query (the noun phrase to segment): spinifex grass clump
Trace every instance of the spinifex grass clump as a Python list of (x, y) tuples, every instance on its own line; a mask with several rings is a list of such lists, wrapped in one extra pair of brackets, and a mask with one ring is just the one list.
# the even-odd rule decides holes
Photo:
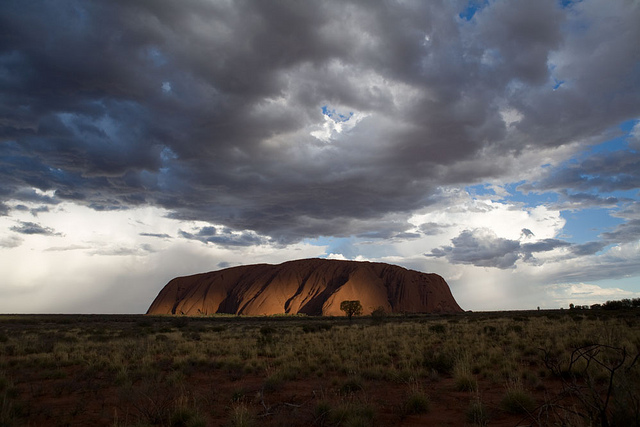
[(531, 394), (524, 389), (519, 381), (512, 381), (507, 384), (506, 392), (501, 402), (501, 407), (506, 411), (512, 414), (529, 414), (535, 407), (535, 403)]
[(431, 402), (428, 395), (424, 391), (420, 390), (412, 390), (407, 397), (404, 404), (403, 409), (404, 414), (408, 415), (423, 414), (429, 412), (431, 407)]
[(476, 379), (471, 371), (470, 362), (468, 356), (463, 357), (459, 358), (455, 365), (453, 370), (453, 374), (455, 385), (456, 390), (461, 391), (476, 391), (478, 388), (478, 384)]
[(479, 397), (475, 397), (470, 403), (468, 407), (465, 412), (466, 418), (469, 423), (480, 426), (484, 426), (488, 425), (489, 417), (488, 409), (483, 403)]

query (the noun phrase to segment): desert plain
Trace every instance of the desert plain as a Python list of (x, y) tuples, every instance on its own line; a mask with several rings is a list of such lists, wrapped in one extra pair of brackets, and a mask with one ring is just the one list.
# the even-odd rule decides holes
[(343, 317), (214, 315), (197, 317), (132, 315), (0, 315), (0, 426), (315, 426), (552, 426), (636, 426), (640, 418), (640, 310), (539, 310), (517, 312), (465, 313), (446, 315), (386, 315), (381, 312), (348, 320)]

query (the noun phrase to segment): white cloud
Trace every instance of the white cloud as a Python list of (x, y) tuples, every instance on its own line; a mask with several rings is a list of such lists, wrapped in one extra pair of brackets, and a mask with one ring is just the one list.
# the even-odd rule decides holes
[[(171, 279), (177, 276), (216, 270), (222, 265), (227, 266), (256, 263), (277, 263), (292, 259), (318, 257), (324, 253), (325, 247), (300, 243), (277, 249), (269, 246), (257, 246), (226, 248), (180, 238), (159, 238), (139, 234), (150, 231), (157, 235), (177, 236), (179, 228), (189, 228), (200, 223), (178, 221), (165, 217), (166, 211), (150, 207), (121, 211), (97, 212), (85, 207), (65, 203), (57, 207), (55, 212), (40, 214), (39, 222), (65, 235), (57, 237), (38, 235), (0, 236), (0, 242), (14, 245), (11, 250), (0, 248), (0, 269), (3, 273), (3, 279), (0, 283), (0, 312), (48, 313), (52, 312), (95, 313), (139, 313), (145, 311), (162, 287)], [(12, 219), (2, 216), (0, 223), (14, 223)]]
[(503, 120), (508, 127), (512, 126), (522, 120), (524, 116), (517, 109), (511, 108), (507, 108), (500, 111)]
[(356, 127), (360, 121), (368, 116), (366, 113), (350, 111), (341, 112), (334, 109), (323, 115), (324, 122), (319, 127), (319, 129), (310, 131), (310, 135), (324, 142), (329, 143), (340, 134), (347, 132)]
[(563, 307), (567, 308), (569, 304), (580, 305), (590, 305), (598, 303), (602, 303), (611, 300), (618, 300), (626, 298), (634, 298), (639, 297), (640, 293), (630, 291), (618, 288), (605, 288), (594, 284), (582, 283), (577, 283), (573, 284), (560, 284), (547, 286), (545, 290), (547, 297), (559, 307)]
[(466, 191), (455, 189), (444, 190), (444, 197), (437, 204), (422, 210), (411, 217), (408, 222), (419, 228), (423, 224), (435, 223), (444, 226), (440, 235), (434, 237), (434, 243), (438, 246), (447, 242), (467, 229), (485, 229), (492, 230), (497, 237), (516, 240), (521, 236), (523, 227), (529, 230), (539, 239), (554, 238), (564, 226), (565, 221), (557, 210), (553, 210), (541, 205), (532, 208), (528, 208), (513, 202), (503, 202), (471, 197)]

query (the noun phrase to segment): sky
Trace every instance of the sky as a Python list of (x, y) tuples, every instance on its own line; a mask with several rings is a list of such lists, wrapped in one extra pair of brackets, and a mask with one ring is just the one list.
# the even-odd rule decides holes
[(633, 0), (439, 1), (83, 0), (4, 0), (0, 5), (0, 313), (144, 313), (163, 286), (173, 277), (256, 263), (275, 263), (311, 257), (385, 262), (444, 276), (461, 308), (473, 311), (554, 308), (640, 296), (640, 2)]

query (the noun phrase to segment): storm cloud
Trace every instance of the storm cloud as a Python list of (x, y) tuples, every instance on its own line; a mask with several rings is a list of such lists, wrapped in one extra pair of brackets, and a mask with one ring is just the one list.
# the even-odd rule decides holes
[[(640, 117), (639, 73), (640, 7), (637, 3), (585, 1), (564, 6), (550, 0), (522, 3), (493, 1), (469, 15), (463, 2), (294, 2), (129, 1), (95, 2), (64, 0), (54, 2), (7, 0), (0, 7), (0, 204), (0, 215), (8, 215), (8, 204), (39, 198), (41, 203), (75, 202), (99, 210), (118, 210), (151, 205), (166, 209), (172, 218), (206, 221), (226, 229), (182, 231), (181, 237), (226, 245), (254, 245), (269, 241), (288, 243), (320, 236), (393, 236), (409, 231), (405, 221), (413, 211), (433, 203), (440, 187), (517, 177), (520, 158), (602, 135), (622, 121)], [(638, 188), (640, 170), (637, 151), (584, 159), (580, 165), (541, 179), (531, 190), (605, 190)], [(467, 251), (481, 244), (473, 234), (461, 234), (447, 254), (453, 260), (506, 267), (514, 263), (514, 251), (534, 252), (545, 249), (492, 239), (491, 252), (475, 258)], [(22, 224), (15, 231), (23, 233), (37, 228)]]
[[(424, 256), (439, 258), (443, 257), (453, 264), (468, 264), (480, 267), (492, 267), (502, 269), (515, 268), (518, 260), (531, 263), (540, 262), (533, 256), (537, 253), (553, 251), (558, 248), (570, 248), (573, 253), (580, 255), (594, 254), (605, 245), (596, 242), (580, 245), (573, 245), (569, 242), (557, 239), (543, 239), (533, 243), (523, 243), (519, 240), (515, 240), (499, 237), (492, 231), (488, 229), (463, 230), (457, 237), (451, 239), (451, 245), (447, 245), (434, 249)], [(523, 229), (523, 236), (528, 236)]]
[(206, 244), (210, 243), (219, 245), (224, 247), (233, 246), (251, 246), (265, 244), (269, 243), (269, 239), (257, 235), (253, 232), (234, 232), (230, 229), (225, 227), (224, 229), (218, 231), (215, 227), (207, 226), (200, 228), (196, 233), (191, 233), (180, 230), (179, 235), (185, 239), (196, 240), (200, 241)]

